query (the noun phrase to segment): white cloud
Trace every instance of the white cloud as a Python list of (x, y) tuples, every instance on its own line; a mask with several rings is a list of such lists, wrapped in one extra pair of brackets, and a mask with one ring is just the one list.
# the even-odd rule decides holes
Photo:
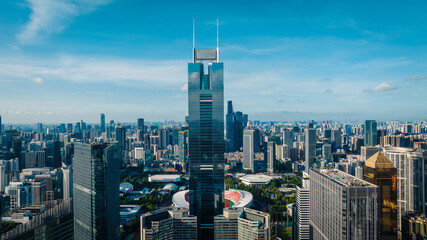
[(42, 78), (38, 77), (34, 78), (33, 77), (32, 81), (38, 84), (43, 84), (43, 82), (44, 82)]
[(392, 91), (396, 89), (396, 86), (385, 82), (384, 82), (380, 84), (375, 87), (374, 91), (377, 92), (387, 92)]
[(24, 79), (30, 79), (37, 83), (43, 83), (44, 80), (60, 81), (62, 80), (82, 83), (105, 82), (111, 82), (118, 85), (129, 85), (136, 82), (144, 82), (143, 88), (162, 87), (176, 85), (178, 90), (185, 84), (187, 80), (186, 61), (170, 60), (158, 61), (136, 60), (131, 60), (123, 58), (95, 57), (65, 56), (43, 59), (19, 58), (15, 59), (11, 58), (0, 58), (0, 79), (13, 80), (20, 81)]
[(188, 91), (188, 84), (186, 84), (181, 87), (181, 91)]
[(409, 81), (415, 81), (426, 80), (427, 78), (427, 76), (425, 75), (421, 75), (417, 76), (411, 76), (404, 79), (404, 80)]
[(17, 37), (20, 43), (27, 44), (35, 43), (39, 40), (41, 36), (48, 36), (54, 33), (58, 33), (62, 32), (73, 18), (80, 15), (89, 13), (93, 11), (99, 6), (107, 4), (111, 2), (111, 0), (72, 0), (68, 1), (50, 0), (27, 0), (28, 6), (32, 11), (29, 18), (30, 20), (24, 27)]

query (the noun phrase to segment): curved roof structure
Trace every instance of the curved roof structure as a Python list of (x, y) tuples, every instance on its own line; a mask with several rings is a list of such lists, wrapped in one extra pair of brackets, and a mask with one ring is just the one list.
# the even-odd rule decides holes
[[(252, 204), (253, 199), (253, 195), (249, 192), (241, 190), (235, 189), (229, 189), (231, 190), (227, 190), (224, 192), (225, 202), (226, 207), (247, 207)], [(172, 200), (175, 206), (189, 208), (189, 190), (183, 190), (185, 191), (180, 191), (174, 194)]]
[(178, 186), (177, 185), (172, 183), (169, 183), (165, 185), (162, 190), (176, 191), (178, 190)]
[(127, 193), (133, 191), (133, 186), (132, 184), (128, 182), (123, 182), (125, 183), (121, 183), (120, 186), (120, 191), (124, 193)]

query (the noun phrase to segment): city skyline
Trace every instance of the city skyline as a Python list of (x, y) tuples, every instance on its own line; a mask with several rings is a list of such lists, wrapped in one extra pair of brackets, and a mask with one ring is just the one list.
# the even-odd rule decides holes
[[(273, 121), (316, 120), (359, 120), (366, 119), (389, 120), (422, 120), (427, 118), (426, 99), (422, 96), (427, 88), (425, 45), (426, 19), (422, 16), (427, 3), (399, 4), (385, 2), (348, 4), (335, 2), (325, 3), (311, 2), (309, 6), (298, 2), (251, 4), (245, 7), (241, 2), (192, 4), (169, 2), (168, 7), (160, 7), (160, 3), (145, 3), (102, 0), (91, 3), (76, 1), (60, 3), (51, 0), (37, 1), (0, 2), (1, 16), (0, 30), (5, 33), (0, 40), (0, 92), (0, 111), (5, 123), (62, 122), (68, 119), (73, 122), (84, 119), (90, 122), (97, 122), (99, 112), (104, 112), (108, 118), (128, 122), (142, 115), (148, 121), (183, 120), (186, 114), (186, 77), (185, 66), (192, 56), (185, 50), (191, 47), (191, 18), (196, 17), (197, 46), (206, 47), (215, 43), (216, 18), (220, 18), (220, 36), (221, 58), (227, 62), (224, 100), (232, 100), (239, 110), (248, 114), (250, 120)], [(180, 15), (173, 14), (177, 9), (183, 9)]]

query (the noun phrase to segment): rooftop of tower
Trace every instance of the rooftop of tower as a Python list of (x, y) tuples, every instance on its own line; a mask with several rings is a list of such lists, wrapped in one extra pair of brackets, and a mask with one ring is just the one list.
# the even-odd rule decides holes
[(365, 162), (365, 166), (372, 168), (394, 168), (394, 166), (392, 162), (380, 152), (378, 152), (372, 156)]
[(348, 187), (377, 187), (377, 186), (368, 182), (351, 175), (336, 169), (328, 169), (314, 170), (313, 168), (313, 170), (339, 184)]

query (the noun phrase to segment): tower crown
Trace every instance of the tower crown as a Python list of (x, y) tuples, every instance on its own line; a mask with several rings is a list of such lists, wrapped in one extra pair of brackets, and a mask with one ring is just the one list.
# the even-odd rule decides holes
[(195, 63), (198, 61), (203, 61), (205, 60), (210, 61), (214, 61), (219, 62), (219, 21), (217, 18), (217, 48), (211, 49), (196, 49), (195, 44), (195, 20), (193, 17), (193, 63)]

